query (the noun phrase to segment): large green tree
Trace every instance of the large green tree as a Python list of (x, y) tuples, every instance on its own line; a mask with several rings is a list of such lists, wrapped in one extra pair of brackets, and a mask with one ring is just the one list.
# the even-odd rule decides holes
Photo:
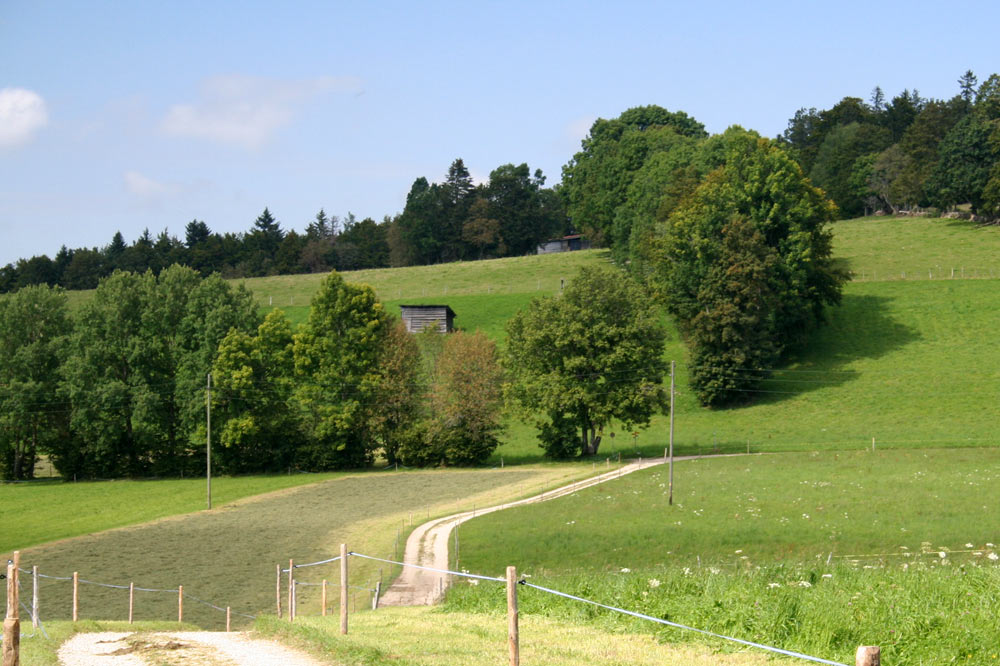
[[(707, 136), (703, 125), (683, 112), (672, 112), (654, 105), (628, 109), (617, 118), (609, 120), (599, 119), (593, 124), (579, 151), (563, 168), (561, 192), (566, 202), (567, 213), (573, 226), (589, 235), (595, 242), (609, 244), (614, 242), (612, 231), (617, 210), (626, 201), (628, 189), (636, 172), (643, 167), (648, 157), (664, 147), (668, 149), (673, 145), (676, 134), (698, 140)], [(618, 241), (630, 235), (619, 231)]]
[(309, 318), (294, 338), (294, 359), (296, 376), (301, 380), (293, 398), (304, 429), (306, 443), (300, 453), (299, 463), (311, 470), (365, 465), (371, 462), (378, 444), (372, 432), (372, 412), (377, 408), (376, 399), (381, 381), (379, 366), (380, 350), (390, 324), (389, 318), (370, 287), (346, 283), (338, 273), (331, 272), (312, 299)]
[(71, 326), (65, 294), (60, 289), (39, 285), (22, 288), (14, 294), (0, 297), (0, 479), (30, 479), (33, 475), (35, 462), (39, 453), (48, 453), (57, 442), (69, 439), (67, 405), (58, 384), (62, 354)]
[[(660, 258), (658, 277), (666, 303), (688, 340), (695, 358), (700, 356), (699, 346), (711, 341), (716, 347), (711, 363), (717, 367), (732, 363), (737, 370), (743, 366), (742, 358), (757, 355), (752, 346), (769, 336), (777, 352), (789, 344), (802, 341), (810, 329), (823, 320), (824, 306), (838, 303), (845, 274), (834, 264), (831, 254), (831, 235), (826, 225), (834, 219), (836, 208), (803, 175), (799, 166), (777, 143), (738, 128), (730, 128), (723, 137), (726, 146), (724, 162), (674, 212), (661, 227), (656, 242)], [(717, 334), (719, 324), (698, 326), (699, 317), (728, 301), (747, 312), (724, 314), (730, 320), (754, 321), (753, 327), (736, 337)], [(728, 274), (742, 274), (768, 290), (755, 298), (739, 297)], [(707, 391), (695, 383), (705, 404), (718, 404), (746, 397), (732, 391)], [(721, 352), (716, 345), (729, 339), (744, 349)], [(761, 334), (758, 326), (766, 326), (767, 336)], [(748, 244), (742, 250), (734, 238)], [(751, 381), (742, 390), (753, 387)]]
[(665, 334), (656, 309), (639, 286), (622, 271), (608, 268), (584, 269), (559, 296), (537, 299), (507, 322), (508, 340), (503, 362), (509, 377), (504, 393), (509, 402), (536, 416), (543, 446), (549, 456), (564, 457), (577, 454), (592, 455), (598, 452), (603, 428), (616, 419), (628, 427), (647, 424), (653, 413), (664, 406), (662, 382), (666, 366), (662, 357)]

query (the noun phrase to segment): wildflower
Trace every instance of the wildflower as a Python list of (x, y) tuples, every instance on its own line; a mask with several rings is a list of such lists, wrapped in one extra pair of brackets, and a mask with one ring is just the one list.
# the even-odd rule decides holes
[(654, 588), (658, 588), (661, 584), (661, 582), (657, 579), (653, 578), (648, 580), (649, 587)]
[(479, 584), (479, 580), (477, 579), (470, 579), (469, 578), (468, 583), (473, 586), (477, 586)]
[(684, 575), (691, 575), (691, 569), (687, 567), (684, 567), (683, 571)]
[(992, 543), (987, 542), (985, 545), (987, 546), (985, 547), (992, 548), (996, 546)]
[(797, 584), (799, 587), (808, 588), (812, 587), (812, 584), (808, 581), (799, 581)]
[(965, 546), (967, 548), (974, 548), (974, 544), (970, 543), (966, 543)]
[(947, 553), (943, 551), (939, 551), (938, 554), (939, 558), (941, 558), (943, 559), (947, 557)]
[(632, 571), (628, 568), (621, 568), (620, 572), (623, 573), (629, 573)]
[(827, 573), (822, 575), (822, 578), (833, 578), (833, 575), (829, 573)]
[(1000, 559), (1000, 555), (999, 557), (996, 552), (990, 552), (987, 557), (991, 560), (994, 561)]
[(781, 587), (781, 584), (776, 582), (770, 582), (772, 583), (768, 583), (768, 588), (776, 588)]
[(737, 554), (739, 554), (743, 552), (742, 549), (739, 549), (734, 552)]
[(716, 574), (720, 573), (720, 569), (712, 567), (709, 568), (710, 573), (715, 574)]

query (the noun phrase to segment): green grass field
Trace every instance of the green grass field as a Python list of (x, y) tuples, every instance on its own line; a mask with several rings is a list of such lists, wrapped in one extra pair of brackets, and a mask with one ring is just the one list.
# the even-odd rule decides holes
[[(111, 507), (119, 524), (139, 516), (129, 512), (129, 504), (161, 504), (160, 515), (190, 511), (192, 507), (167, 499), (171, 487), (183, 496), (187, 482), (145, 482), (157, 495), (142, 500), (142, 483), (104, 482), (35, 487), (28, 483), (5, 487), (3, 538), (22, 551), (22, 568), (37, 565), (42, 575), (67, 577), (77, 570), (84, 581), (167, 590), (184, 584), (185, 594), (248, 615), (274, 611), (275, 566), (292, 558), (301, 564), (331, 557), (343, 542), (358, 552), (389, 558), (399, 556), (411, 527), (428, 518), (509, 500), (576, 479), (592, 471), (589, 465), (545, 465), (482, 470), (373, 472), (346, 475), (222, 505), (210, 511), (168, 517), (128, 527), (88, 533), (109, 526), (110, 513), (87, 522), (74, 522), (75, 516), (93, 506)], [(80, 617), (98, 620), (122, 619), (127, 616), (127, 590), (81, 585)], [(41, 579), (42, 619), (69, 618), (72, 585), (67, 580)], [(176, 591), (137, 594), (136, 619), (161, 620), (176, 617)], [(371, 590), (382, 566), (386, 583), (395, 573), (391, 568), (367, 560), (352, 563), (352, 585)], [(219, 628), (225, 615), (193, 600), (185, 604), (185, 619), (204, 627)], [(324, 577), (336, 578), (335, 565), (302, 569), (298, 576), (302, 582), (319, 584)], [(302, 612), (318, 612), (318, 587), (304, 587), (299, 596)], [(16, 538), (30, 528), (43, 545), (24, 547)], [(367, 592), (357, 592), (359, 605), (367, 603)], [(243, 481), (243, 489), (252, 486), (252, 479)], [(276, 476), (259, 481), (262, 488)], [(72, 531), (83, 536), (65, 539)]]
[[(1000, 596), (1000, 568), (997, 564), (1000, 527), (992, 517), (1000, 501), (1000, 452), (990, 448), (745, 456), (678, 462), (675, 471), (675, 504), (667, 504), (667, 467), (654, 468), (553, 501), (474, 519), (461, 527), (461, 568), (494, 576), (513, 564), (534, 583), (696, 627), (847, 662), (858, 644), (881, 644), (887, 664), (947, 663), (954, 659), (971, 664), (994, 664), (1000, 632), (994, 611)], [(703, 640), (530, 590), (523, 594), (522, 611), (627, 630), (652, 632), (678, 640)], [(449, 594), (448, 607), (461, 612), (497, 612), (503, 605), (501, 585), (459, 585)]]

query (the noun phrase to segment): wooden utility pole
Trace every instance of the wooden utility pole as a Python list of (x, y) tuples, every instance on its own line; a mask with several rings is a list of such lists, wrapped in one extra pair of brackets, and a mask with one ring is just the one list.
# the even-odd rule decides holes
[(207, 376), (206, 395), (206, 468), (207, 490), (207, 507), (210, 511), (212, 507), (211, 472), (211, 398), (212, 378), (210, 372)]
[(516, 567), (512, 566), (508, 566), (506, 572), (506, 582), (508, 617), (508, 632), (509, 666), (519, 666), (519, 638), (518, 615), (517, 592), (517, 578)]
[(348, 634), (348, 575), (347, 552), (346, 545), (341, 543), (340, 550), (340, 633), (344, 635)]
[(669, 437), (669, 487), (668, 504), (672, 505), (673, 501), (674, 453), (673, 455), (674, 435), (674, 407), (675, 385), (675, 361), (671, 361), (670, 380), (671, 380), (670, 389), (670, 394)]
[(2, 662), (3, 666), (19, 666), (20, 619), (19, 614), (19, 587), (18, 582), (20, 559), (20, 552), (16, 550), (13, 554), (13, 559), (8, 562), (6, 571), (7, 587), (7, 602), (5, 619), (3, 626), (3, 641)]

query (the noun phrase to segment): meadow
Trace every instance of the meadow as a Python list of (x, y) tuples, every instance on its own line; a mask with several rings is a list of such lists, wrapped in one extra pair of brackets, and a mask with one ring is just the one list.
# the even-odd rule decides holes
[[(667, 505), (667, 467), (652, 468), (560, 499), (476, 518), (461, 527), (461, 568), (495, 577), (512, 563), (535, 584), (703, 629), (849, 663), (857, 645), (880, 644), (887, 664), (947, 663), (992, 664), (996, 660), (998, 628), (995, 611), (1000, 595), (1000, 528), (992, 517), (1000, 500), (1000, 453), (994, 449), (924, 450), (838, 453), (791, 453), (694, 460), (676, 463), (674, 505)], [(651, 632), (666, 640), (707, 641), (703, 638), (528, 590), (521, 597), (522, 612), (593, 624), (608, 630)], [(448, 595), (447, 608), (460, 612), (502, 613), (504, 606), (502, 585), (459, 583)], [(725, 644), (708, 639), (708, 645), (725, 650)]]
[[(234, 624), (247, 625), (245, 616), (274, 611), (275, 566), (292, 558), (301, 563), (327, 559), (344, 543), (356, 551), (387, 558), (400, 557), (411, 527), (426, 519), (522, 497), (590, 474), (591, 465), (545, 465), (497, 469), (437, 471), (377, 471), (340, 475), (311, 483), (225, 504), (217, 503), (215, 509), (180, 515), (181, 505), (159, 496), (163, 514), (173, 509), (180, 514), (126, 527), (89, 533), (85, 524), (71, 520), (90, 503), (66, 503), (57, 492), (30, 494), (30, 502), (18, 494), (32, 489), (28, 483), (2, 489), (19, 503), (19, 512), (4, 511), (3, 537), (12, 544), (30, 527), (46, 544), (28, 547), (18, 542), (24, 569), (37, 565), (43, 575), (66, 578), (78, 570), (81, 580), (169, 591), (136, 594), (136, 620), (161, 620), (176, 616), (177, 585), (185, 585), (185, 595), (234, 610)], [(82, 584), (79, 616), (91, 620), (113, 620), (127, 618), (128, 595), (126, 590)], [(129, 483), (114, 481), (56, 487), (78, 494), (83, 486), (125, 517), (143, 487), (185, 490), (182, 482), (137, 482), (138, 491)], [(69, 618), (72, 587), (70, 581), (41, 578), (42, 620)], [(388, 566), (358, 560), (352, 566), (352, 586), (369, 591), (380, 576), (388, 583), (396, 572)], [(224, 626), (224, 614), (194, 600), (185, 604), (185, 619), (207, 629)], [(324, 577), (336, 578), (336, 565), (301, 569), (301, 581), (318, 585)], [(318, 587), (307, 587), (298, 595), (303, 612), (318, 612)], [(368, 603), (368, 591), (358, 591), (357, 604)], [(79, 537), (62, 538), (75, 529)]]

